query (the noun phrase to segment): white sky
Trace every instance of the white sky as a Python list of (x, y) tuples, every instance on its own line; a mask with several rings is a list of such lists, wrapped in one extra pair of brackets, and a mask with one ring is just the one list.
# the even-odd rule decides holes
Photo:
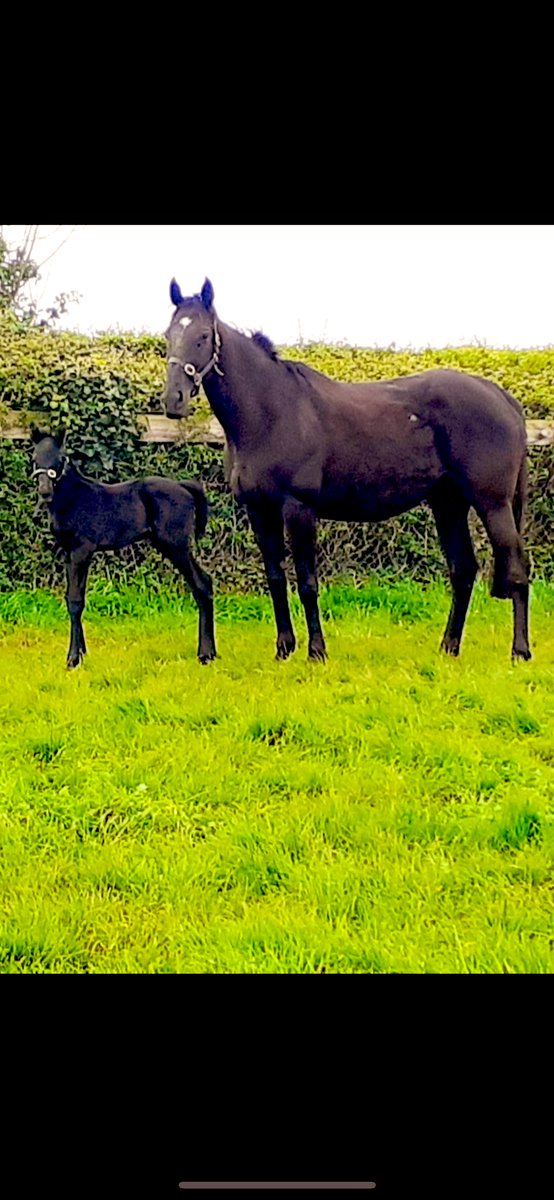
[[(85, 225), (60, 227), (54, 243), (46, 236), (38, 247), (38, 259), (45, 257), (65, 233), (74, 232), (46, 265), (36, 296), (44, 306), (60, 291), (78, 290), (82, 298), (61, 321), (62, 326), (88, 332), (110, 329), (162, 332), (170, 319), (169, 281), (175, 275), (185, 295), (199, 290), (206, 274), (214, 285), (216, 309), (222, 320), (246, 329), (261, 329), (279, 345), (314, 340), (365, 346), (441, 347), (480, 342), (490, 346), (522, 348), (554, 344), (554, 225)], [(9, 237), (24, 227), (8, 226)], [(44, 235), (55, 227), (41, 226)]]

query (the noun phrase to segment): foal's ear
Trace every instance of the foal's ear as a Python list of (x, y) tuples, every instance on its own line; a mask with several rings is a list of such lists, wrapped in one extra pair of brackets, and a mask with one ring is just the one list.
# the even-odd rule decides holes
[(170, 285), (170, 296), (171, 300), (175, 307), (179, 307), (183, 302), (183, 297), (179, 286), (175, 278), (173, 278)]
[(32, 425), (30, 428), (30, 434), (32, 442), (35, 444), (39, 443), (42, 440), (50, 435), (47, 431), (40, 428), (38, 426)]
[(57, 432), (53, 435), (56, 443), (60, 449), (63, 447), (65, 441), (66, 435), (66, 431), (65, 427), (60, 427)]
[(212, 309), (214, 296), (214, 290), (211, 281), (207, 278), (206, 278), (201, 290), (201, 299), (204, 307), (209, 313)]

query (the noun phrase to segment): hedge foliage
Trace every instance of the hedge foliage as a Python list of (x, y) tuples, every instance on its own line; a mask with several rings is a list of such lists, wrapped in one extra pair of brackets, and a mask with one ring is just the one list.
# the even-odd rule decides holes
[[(68, 426), (68, 446), (86, 473), (109, 482), (147, 473), (203, 479), (211, 502), (211, 519), (199, 553), (220, 587), (247, 589), (263, 586), (263, 567), (244, 513), (235, 504), (224, 481), (221, 449), (182, 442), (162, 446), (142, 443), (136, 418), (147, 412), (161, 412), (160, 398), (165, 376), (165, 342), (160, 336), (107, 334), (91, 337), (39, 329), (24, 330), (11, 316), (0, 318), (0, 424), (14, 411), (23, 425), (39, 414), (46, 427)], [(491, 378), (508, 388), (523, 404), (527, 417), (554, 417), (554, 347), (530, 351), (498, 350), (479, 345), (422, 352), (314, 344), (285, 349), (284, 356), (301, 359), (336, 379), (357, 380), (393, 377), (441, 366), (459, 369)], [(320, 525), (320, 576), (324, 580), (348, 577), (363, 579), (376, 570), (407, 573), (424, 581), (446, 573), (431, 514), (424, 507), (381, 525), (347, 525), (325, 522)], [(25, 586), (58, 586), (63, 580), (63, 563), (54, 557), (46, 512), (33, 516), (37, 495), (30, 479), (31, 443), (0, 438), (0, 589)], [(530, 502), (526, 540), (532, 554), (536, 576), (554, 579), (554, 449), (543, 447), (530, 450)], [(136, 546), (117, 556), (98, 556), (93, 572), (119, 582), (135, 579), (156, 590), (175, 578), (173, 569), (144, 547)], [(202, 423), (210, 414), (205, 398), (198, 398), (190, 419)], [(475, 520), (476, 546), (488, 556), (486, 539)]]

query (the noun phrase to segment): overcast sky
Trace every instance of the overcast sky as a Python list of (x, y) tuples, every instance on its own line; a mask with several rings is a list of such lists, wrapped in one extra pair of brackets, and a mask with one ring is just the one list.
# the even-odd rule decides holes
[[(554, 344), (554, 225), (85, 225), (61, 228), (62, 234), (74, 230), (45, 267), (38, 295), (44, 305), (59, 291), (77, 290), (82, 297), (62, 321), (63, 326), (87, 332), (110, 329), (162, 332), (170, 319), (169, 281), (175, 275), (185, 295), (199, 290), (206, 274), (214, 284), (216, 308), (222, 320), (246, 329), (260, 329), (279, 344), (319, 340), (365, 346), (440, 347), (481, 342), (490, 346), (522, 348)], [(55, 245), (46, 236), (38, 257), (47, 255)], [(10, 233), (24, 227), (9, 226)], [(54, 227), (42, 226), (44, 234)]]

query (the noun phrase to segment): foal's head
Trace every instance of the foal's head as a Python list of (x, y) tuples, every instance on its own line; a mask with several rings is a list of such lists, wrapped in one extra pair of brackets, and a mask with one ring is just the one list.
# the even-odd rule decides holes
[(186, 415), (191, 398), (197, 394), (203, 378), (212, 370), (220, 372), (217, 364), (220, 344), (216, 315), (213, 305), (214, 294), (211, 282), (206, 279), (200, 293), (189, 297), (183, 297), (178, 284), (173, 280), (170, 287), (170, 297), (176, 309), (166, 334), (168, 358), (166, 386), (162, 397), (168, 417), (178, 419)]
[(41, 498), (48, 502), (53, 498), (55, 486), (63, 473), (67, 461), (67, 457), (63, 450), (65, 439), (65, 430), (60, 430), (55, 434), (50, 434), (46, 431), (34, 427), (31, 431), (31, 439), (34, 444), (32, 476), (38, 478), (38, 493)]

